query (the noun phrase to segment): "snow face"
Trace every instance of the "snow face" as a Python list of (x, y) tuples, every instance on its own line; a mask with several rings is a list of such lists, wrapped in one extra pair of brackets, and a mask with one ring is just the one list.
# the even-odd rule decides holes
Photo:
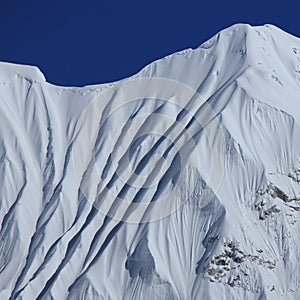
[(154, 62), (133, 77), (114, 83), (76, 88), (59, 87), (48, 84), (38, 68), (0, 63), (0, 299), (300, 299), (299, 285), (300, 253), (299, 235), (300, 185), (300, 40), (271, 25), (256, 27), (239, 24), (222, 31), (195, 50), (188, 49)]

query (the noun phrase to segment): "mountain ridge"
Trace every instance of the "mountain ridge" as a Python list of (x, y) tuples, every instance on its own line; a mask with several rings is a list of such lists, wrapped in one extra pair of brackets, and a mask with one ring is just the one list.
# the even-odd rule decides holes
[[(194, 49), (190, 48), (181, 50), (154, 61), (140, 70), (137, 74), (120, 80), (115, 82), (117, 82), (134, 77), (140, 73), (149, 66), (158, 62), (164, 59), (169, 58), (176, 55), (183, 55), (195, 51), (202, 49), (208, 49), (213, 45), (214, 41), (218, 39), (220, 35), (231, 35), (236, 32), (242, 30), (244, 34), (248, 35), (248, 33), (256, 31), (260, 36), (260, 31), (266, 33), (267, 31), (263, 29), (267, 29), (270, 31), (268, 33), (275, 31), (290, 38), (295, 40), (299, 40), (300, 38), (296, 37), (291, 34), (286, 32), (282, 29), (274, 25), (270, 24), (252, 26), (249, 24), (243, 23), (239, 23), (228, 27), (215, 34), (213, 37), (199, 45), (198, 47)], [(24, 64), (13, 63), (7, 62), (1, 62), (2, 66), (0, 67), (5, 71), (0, 74), (3, 76), (3, 73), (10, 73), (17, 74), (29, 79), (35, 79), (35, 74), (37, 74), (38, 81), (46, 82), (45, 76), (40, 69), (36, 66), (32, 66)], [(63, 88), (84, 88), (99, 85), (111, 84), (115, 81), (83, 86), (82, 87), (68, 86)], [(34, 74), (31, 76), (27, 74)], [(51, 84), (50, 82), (47, 83)]]

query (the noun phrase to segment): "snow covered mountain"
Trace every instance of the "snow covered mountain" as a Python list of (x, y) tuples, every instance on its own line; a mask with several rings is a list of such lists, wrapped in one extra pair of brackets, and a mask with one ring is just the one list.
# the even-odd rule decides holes
[(37, 68), (4, 63), (0, 65), (0, 299), (254, 299), (300, 299), (300, 88), (300, 40), (271, 25), (255, 27), (239, 24), (222, 31), (196, 49), (184, 50), (152, 63), (135, 76), (115, 83), (75, 88), (54, 86), (48, 83)]

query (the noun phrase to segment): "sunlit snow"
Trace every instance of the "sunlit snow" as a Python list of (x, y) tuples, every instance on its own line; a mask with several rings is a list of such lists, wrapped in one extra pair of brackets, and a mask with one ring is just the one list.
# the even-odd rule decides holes
[(36, 67), (0, 63), (0, 299), (282, 299), (300, 299), (300, 226), (299, 221), (300, 197), (300, 40), (271, 25), (253, 27), (239, 24), (222, 31), (198, 48), (181, 51), (150, 64), (133, 77), (112, 83), (76, 88), (54, 86), (48, 82)]

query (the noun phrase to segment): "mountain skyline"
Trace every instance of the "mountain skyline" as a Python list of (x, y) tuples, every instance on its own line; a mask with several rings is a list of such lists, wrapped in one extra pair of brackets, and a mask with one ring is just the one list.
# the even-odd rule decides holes
[(273, 24), (294, 35), (299, 37), (300, 33), (297, 10), (294, 3), (285, 2), (285, 6), (281, 2), (255, 0), (241, 5), (240, 1), (219, 2), (191, 0), (185, 3), (175, 0), (140, 2), (135, 0), (126, 2), (88, 0), (84, 2), (77, 0), (55, 1), (41, 3), (35, 0), (25, 2), (21, 0), (14, 0), (1, 3), (0, 18), (0, 31), (2, 43), (0, 50), (0, 61), (33, 65), (37, 66), (41, 69), (48, 81), (54, 84), (70, 86), (81, 86), (115, 81), (133, 75), (153, 61), (175, 52), (188, 48), (196, 48), (219, 31), (236, 23), (247, 23), (254, 25)]

